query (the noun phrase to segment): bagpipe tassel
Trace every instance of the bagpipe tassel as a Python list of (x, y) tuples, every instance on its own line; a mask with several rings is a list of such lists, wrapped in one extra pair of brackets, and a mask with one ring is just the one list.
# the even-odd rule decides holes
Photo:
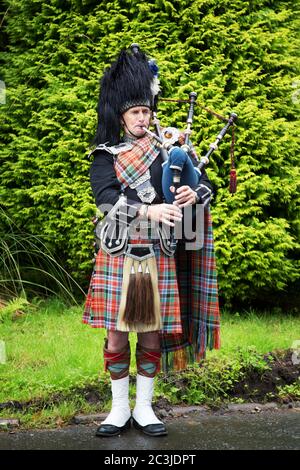
[(235, 164), (234, 157), (235, 137), (235, 133), (234, 126), (232, 126), (232, 138), (230, 152), (231, 163), (230, 178), (229, 190), (231, 194), (232, 194), (236, 193), (237, 189), (237, 178)]
[(231, 194), (234, 194), (236, 192), (237, 188), (237, 182), (236, 169), (234, 168), (233, 167), (230, 171), (230, 185), (229, 189)]

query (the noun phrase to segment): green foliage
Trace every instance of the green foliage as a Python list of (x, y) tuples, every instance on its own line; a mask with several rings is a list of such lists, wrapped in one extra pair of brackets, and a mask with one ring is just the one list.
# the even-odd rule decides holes
[[(76, 299), (73, 294), (76, 288), (82, 291), (80, 287), (52, 254), (48, 248), (39, 237), (27, 233), (19, 229), (0, 207), (1, 222), (0, 227), (0, 249), (1, 253), (0, 264), (0, 293), (1, 299), (9, 299), (17, 297), (12, 303), (13, 306), (16, 301), (16, 310), (21, 309), (21, 304), (18, 308), (18, 302), (26, 304), (28, 295), (32, 300), (35, 293), (46, 295), (59, 294), (66, 302), (76, 303)], [(2, 315), (7, 316), (5, 312), (10, 312), (9, 303), (0, 314), (0, 320)]]
[(294, 401), (300, 400), (300, 382), (299, 380), (293, 384), (277, 387), (278, 391), (278, 395), (281, 400), (284, 401), (291, 401), (296, 400)]
[(0, 322), (2, 322), (6, 320), (7, 319), (11, 320), (16, 313), (16, 312), (20, 311), (20, 312), (24, 313), (28, 310), (30, 305), (28, 301), (24, 298), (20, 297), (9, 301), (6, 306), (0, 307)]
[[(150, 0), (113, 0), (106, 2), (71, 0), (28, 1), (4, 0), (0, 8), (4, 18), (0, 35), (2, 50), (0, 54), (1, 79), (5, 81), (7, 92), (6, 105), (0, 105), (1, 139), (1, 204), (18, 225), (34, 235), (42, 235), (49, 246), (63, 257), (66, 266), (77, 279), (86, 286), (91, 272), (93, 229), (89, 222), (95, 210), (88, 177), (89, 163), (86, 157), (96, 125), (96, 109), (99, 79), (103, 69), (122, 47), (138, 42), (149, 55), (157, 58), (164, 97), (186, 98), (191, 89), (197, 91), (199, 102), (225, 115), (234, 110), (240, 116), (236, 132), (237, 145), (235, 153), (238, 172), (238, 191), (233, 197), (228, 193), (229, 155), (230, 137), (226, 137), (212, 158), (207, 172), (218, 190), (213, 209), (220, 289), (223, 297), (229, 304), (234, 298), (250, 300), (285, 289), (300, 277), (297, 259), (299, 227), (299, 125), (297, 121), (299, 110), (299, 73), (298, 0), (248, 0)], [(222, 126), (219, 121), (197, 108), (195, 118), (193, 140), (200, 154), (204, 154)], [(184, 126), (186, 109), (173, 103), (160, 102), (161, 124)]]
[(179, 373), (169, 374), (158, 381), (161, 394), (169, 399), (171, 403), (203, 404), (205, 403), (213, 405), (230, 398), (234, 385), (241, 381), (251, 373), (256, 372), (262, 376), (265, 371), (270, 370), (270, 366), (265, 361), (262, 354), (258, 353), (254, 347), (249, 347), (237, 350), (234, 357), (217, 358), (213, 357), (203, 363), (202, 367), (191, 367), (187, 370)]

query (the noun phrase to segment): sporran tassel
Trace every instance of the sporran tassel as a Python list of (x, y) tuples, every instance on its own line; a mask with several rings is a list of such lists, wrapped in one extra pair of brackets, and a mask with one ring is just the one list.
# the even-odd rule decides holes
[(139, 262), (138, 270), (135, 273), (134, 264), (132, 265), (127, 293), (124, 320), (128, 325), (129, 327), (133, 327), (138, 323), (142, 323), (145, 325), (149, 325), (155, 323), (154, 300), (154, 294), (151, 277), (147, 263), (146, 259), (145, 261)]
[[(128, 252), (125, 256), (123, 267), (122, 295), (120, 301), (117, 326), (117, 330), (122, 331), (147, 332), (160, 330), (162, 326), (160, 308), (160, 295), (158, 285), (158, 276), (156, 258), (153, 250), (152, 245), (141, 245), (137, 246), (129, 245)], [(139, 259), (137, 255), (139, 251), (142, 255)], [(145, 257), (145, 252), (151, 254)], [(132, 256), (132, 252), (136, 253)]]

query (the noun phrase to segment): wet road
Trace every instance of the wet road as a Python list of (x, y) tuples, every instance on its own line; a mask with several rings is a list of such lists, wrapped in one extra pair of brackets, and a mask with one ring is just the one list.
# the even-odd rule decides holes
[(17, 431), (12, 433), (0, 432), (0, 450), (15, 450), (74, 450), (78, 449), (114, 451), (121, 450), (145, 450), (149, 451), (160, 450), (264, 450), (300, 450), (300, 411), (294, 410), (273, 410), (256, 414), (235, 412), (222, 414), (214, 413), (207, 414), (193, 413), (186, 417), (181, 417), (167, 422), (169, 436), (157, 438), (149, 438), (133, 428), (120, 436), (112, 438), (95, 438), (94, 433), (97, 425), (76, 425), (53, 430)]

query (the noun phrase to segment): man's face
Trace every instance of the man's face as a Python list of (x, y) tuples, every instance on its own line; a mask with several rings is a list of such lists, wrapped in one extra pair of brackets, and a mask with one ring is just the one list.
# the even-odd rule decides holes
[(150, 124), (151, 111), (148, 107), (142, 106), (137, 106), (132, 108), (131, 108), (125, 112), (122, 116), (122, 123), (125, 133), (132, 136), (139, 138), (145, 135), (144, 127), (148, 128)]

